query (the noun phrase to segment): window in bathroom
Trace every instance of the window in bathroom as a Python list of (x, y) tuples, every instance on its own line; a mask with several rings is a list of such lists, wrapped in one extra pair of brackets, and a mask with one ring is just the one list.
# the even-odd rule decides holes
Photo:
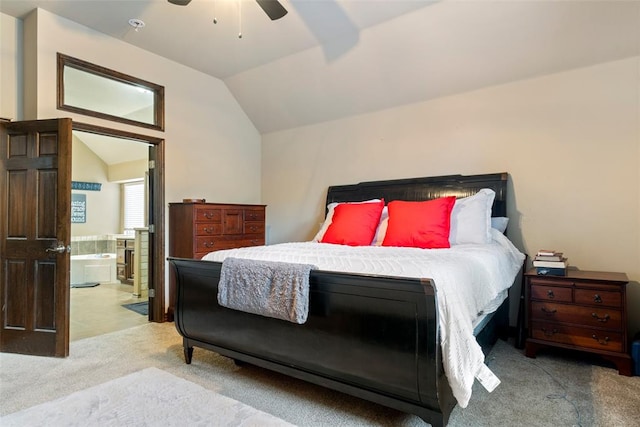
[(134, 235), (134, 228), (146, 227), (146, 208), (145, 180), (140, 180), (122, 184), (123, 195), (124, 233)]

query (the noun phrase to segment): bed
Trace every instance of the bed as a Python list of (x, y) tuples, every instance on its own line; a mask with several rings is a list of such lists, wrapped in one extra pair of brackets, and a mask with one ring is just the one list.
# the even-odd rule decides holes
[[(354, 272), (335, 269), (313, 269), (309, 276), (308, 316), (303, 325), (223, 307), (217, 301), (218, 283), (223, 265), (222, 261), (168, 258), (176, 281), (176, 328), (182, 336), (186, 363), (191, 363), (194, 347), (211, 350), (241, 363), (253, 364), (415, 415), (434, 426), (445, 425), (457, 401), (445, 371), (448, 358), (443, 356), (445, 334), (441, 316), (447, 307), (440, 305), (448, 294), (439, 289), (433, 278), (372, 274), (361, 268)], [(383, 198), (385, 202), (434, 200), (451, 195), (465, 201), (487, 188), (493, 192), (490, 213), (494, 220), (506, 218), (507, 173), (465, 176), (457, 175), (371, 182), (328, 187), (327, 204), (364, 201)], [(474, 341), (487, 353), (499, 335), (505, 338), (508, 326), (509, 300), (503, 291), (502, 296), (492, 301), (494, 307), (475, 320)], [(515, 282), (525, 256), (513, 248), (510, 263), (521, 264), (509, 273), (510, 282), (506, 288)], [(209, 254), (211, 259), (242, 256), (242, 250)], [(302, 254), (302, 248), (324, 244), (304, 242), (291, 250)], [(262, 247), (251, 249), (259, 252), (270, 248)], [(463, 248), (475, 245), (458, 245)], [(372, 252), (376, 249), (361, 248)]]

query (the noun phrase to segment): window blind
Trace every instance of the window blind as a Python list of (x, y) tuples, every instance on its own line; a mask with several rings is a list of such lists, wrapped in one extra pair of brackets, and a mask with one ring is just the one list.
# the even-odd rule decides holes
[(142, 180), (123, 184), (124, 199), (124, 227), (125, 231), (145, 226), (145, 188), (144, 181)]

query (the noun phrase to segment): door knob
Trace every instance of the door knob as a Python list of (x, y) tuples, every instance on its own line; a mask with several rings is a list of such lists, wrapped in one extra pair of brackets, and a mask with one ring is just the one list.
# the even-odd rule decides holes
[(71, 252), (71, 246), (66, 246), (63, 244), (59, 243), (58, 246), (54, 247), (46, 248), (45, 252), (54, 253), (60, 253)]

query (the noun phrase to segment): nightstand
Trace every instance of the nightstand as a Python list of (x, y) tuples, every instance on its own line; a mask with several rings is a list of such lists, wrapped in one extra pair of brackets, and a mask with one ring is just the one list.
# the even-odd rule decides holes
[(625, 273), (591, 271), (567, 270), (566, 276), (538, 276), (534, 268), (524, 274), (527, 294), (528, 334), (525, 347), (525, 356), (534, 357), (539, 349), (552, 346), (594, 353), (612, 362), (616, 365), (620, 375), (632, 376), (632, 360), (629, 353), (627, 323), (626, 290), (628, 279)]

